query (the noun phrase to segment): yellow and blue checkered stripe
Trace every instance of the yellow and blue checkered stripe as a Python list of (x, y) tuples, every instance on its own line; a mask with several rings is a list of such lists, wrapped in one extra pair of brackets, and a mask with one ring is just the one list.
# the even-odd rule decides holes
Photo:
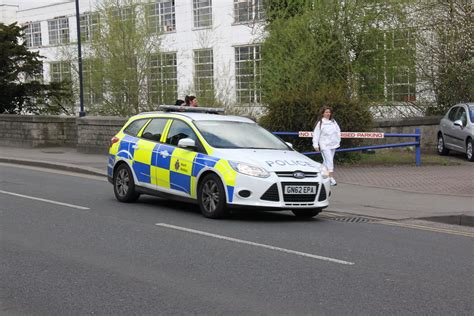
[[(128, 159), (133, 161), (132, 166), (134, 172), (139, 182), (152, 184), (162, 188), (171, 189), (187, 193), (192, 197), (196, 199), (196, 178), (203, 168), (210, 168), (218, 171), (224, 179), (224, 184), (227, 192), (228, 202), (232, 202), (234, 190), (236, 173), (230, 166), (227, 161), (200, 153), (192, 152), (179, 148), (165, 144), (158, 144), (127, 135), (125, 135), (118, 146), (115, 154), (111, 152), (109, 158), (109, 175), (112, 175), (112, 169), (117, 157)], [(135, 150), (136, 144), (141, 150)]]

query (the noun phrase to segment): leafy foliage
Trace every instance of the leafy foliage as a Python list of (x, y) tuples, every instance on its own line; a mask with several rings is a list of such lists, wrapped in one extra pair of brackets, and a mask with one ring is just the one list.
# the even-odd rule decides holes
[(444, 114), (449, 107), (460, 102), (472, 102), (474, 98), (474, 28), (473, 5), (471, 0), (449, 0), (442, 1), (421, 2), (415, 6), (413, 15), (417, 16), (420, 24), (417, 40), (419, 48), (418, 69), (425, 81), (429, 84), (425, 92), (434, 93), (435, 99), (433, 103), (429, 105), (427, 114)]
[(23, 29), (15, 23), (8, 25), (0, 23), (0, 113), (32, 113), (36, 114), (45, 113), (50, 113), (54, 114), (68, 112), (62, 102), (70, 96), (67, 90), (62, 89), (61, 84), (57, 83), (46, 84), (42, 82), (42, 64), (41, 57), (38, 52), (29, 51), (24, 43), (24, 38)]

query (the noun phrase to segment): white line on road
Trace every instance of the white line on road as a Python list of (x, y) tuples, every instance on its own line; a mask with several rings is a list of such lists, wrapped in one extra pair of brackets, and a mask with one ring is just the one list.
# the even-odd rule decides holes
[(6, 191), (0, 190), (0, 193), (29, 199), (40, 201), (53, 204), (69, 207), (84, 210), (89, 210), (89, 208), (61, 202), (46, 199), (30, 196), (24, 195)]
[(282, 252), (310, 258), (332, 262), (347, 265), (354, 265), (354, 263), (333, 258), (315, 255), (283, 248), (253, 242), (239, 239), (225, 236), (206, 232), (187, 228), (163, 223), (157, 223), (154, 225), (158, 226), (176, 230), (183, 231), (191, 233), (224, 240), (253, 246), (260, 247)]

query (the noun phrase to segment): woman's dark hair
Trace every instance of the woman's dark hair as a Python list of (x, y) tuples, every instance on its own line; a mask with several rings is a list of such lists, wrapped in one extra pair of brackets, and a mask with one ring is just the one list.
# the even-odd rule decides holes
[(180, 99), (177, 99), (175, 103), (176, 106), (180, 106), (184, 104), (186, 102)]
[(185, 102), (187, 106), (190, 106), (191, 101), (192, 101), (197, 97), (193, 96), (186, 96), (185, 98)]
[[(331, 115), (329, 119), (332, 120), (333, 120), (333, 109), (330, 107), (328, 106), (324, 106), (320, 108), (318, 119), (315, 126), (316, 127), (318, 123), (320, 123), (322, 121), (323, 115), (326, 110), (330, 110), (331, 114)], [(321, 128), (321, 123), (320, 126)]]

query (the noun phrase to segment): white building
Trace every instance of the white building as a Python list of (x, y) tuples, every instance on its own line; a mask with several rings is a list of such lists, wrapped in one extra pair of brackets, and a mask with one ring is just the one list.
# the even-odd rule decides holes
[[(236, 76), (236, 66), (250, 63), (255, 63), (253, 79), (260, 76), (258, 69), (260, 57), (259, 40), (261, 36), (261, 0), (143, 0), (144, 3), (150, 3), (153, 7), (154, 14), (152, 22), (164, 29), (161, 51), (168, 52), (174, 59), (176, 91), (176, 98), (183, 98), (188, 94), (200, 95), (194, 78), (204, 77), (211, 81), (218, 98), (227, 104), (254, 104), (260, 101), (260, 91), (253, 85), (246, 84), (249, 74)], [(74, 0), (59, 0), (60, 2), (47, 5), (20, 6), (16, 14), (17, 21), (22, 25), (26, 25), (27, 45), (33, 50), (38, 50), (45, 57), (43, 75), (45, 80), (60, 80), (71, 73), (70, 65), (61, 61), (61, 51), (66, 46), (75, 47), (77, 42), (76, 12)], [(87, 33), (94, 21), (93, 14), (95, 6), (94, 0), (80, 0), (81, 26), (81, 33)], [(10, 0), (2, 0), (12, 6), (12, 10), (3, 10), (2, 14), (8, 14), (10, 20), (15, 20), (15, 8), (18, 8), (18, 1)]]
[(7, 24), (13, 23), (13, 22), (17, 21), (17, 14), (19, 7), (19, 0), (0, 0), (0, 22)]

